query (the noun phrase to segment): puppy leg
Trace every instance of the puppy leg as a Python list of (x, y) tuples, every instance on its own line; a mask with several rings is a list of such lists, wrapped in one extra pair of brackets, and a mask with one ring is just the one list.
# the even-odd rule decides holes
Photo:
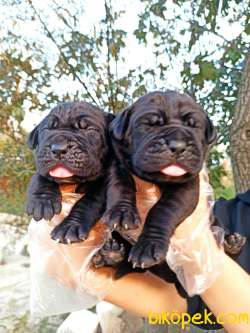
[(169, 240), (178, 224), (179, 224), (189, 216), (195, 208), (198, 202), (199, 194), (199, 180), (197, 178), (183, 184), (168, 184), (162, 187), (162, 195), (159, 201), (153, 206), (148, 215), (142, 232), (137, 242), (133, 247), (130, 253), (129, 260), (131, 260), (134, 267), (150, 267), (164, 260), (168, 249)]
[(135, 229), (139, 226), (140, 222), (140, 218), (136, 206), (136, 202), (135, 193), (136, 191), (134, 182), (132, 178), (126, 170), (117, 162), (113, 162), (111, 167), (109, 171), (108, 179), (107, 198), (107, 210), (104, 216), (104, 221), (112, 228), (119, 230), (123, 229), (124, 230)]
[(87, 239), (90, 230), (99, 219), (101, 218), (105, 208), (105, 188), (103, 180), (99, 180), (94, 183), (92, 182), (85, 196), (78, 201), (73, 207), (69, 215), (65, 218), (63, 222), (54, 228), (51, 233), (51, 238), (61, 243), (73, 243), (82, 241)]
[(123, 243), (119, 243), (116, 239), (112, 238), (110, 238), (103, 246), (94, 256), (92, 260), (92, 262), (96, 268), (107, 266), (115, 267), (116, 266), (125, 259), (125, 247)]
[(61, 195), (58, 184), (43, 177), (37, 173), (32, 177), (32, 178), (28, 188), (28, 193), (27, 214), (32, 216), (37, 222), (42, 219), (49, 220), (56, 214), (59, 214), (61, 211)]
[(135, 273), (133, 272), (142, 273), (146, 270), (139, 268), (133, 268), (131, 263), (127, 261), (128, 255), (131, 249), (132, 245), (117, 232), (112, 232), (112, 238), (108, 240), (100, 250), (96, 254), (93, 258), (92, 262), (96, 268), (107, 266), (116, 268), (115, 272), (114, 279), (118, 279), (130, 273)]
[(237, 233), (232, 233), (234, 234), (229, 234), (225, 236), (224, 244), (224, 248), (226, 253), (233, 258), (235, 258), (240, 255), (241, 252), (246, 242), (246, 237), (243, 236)]

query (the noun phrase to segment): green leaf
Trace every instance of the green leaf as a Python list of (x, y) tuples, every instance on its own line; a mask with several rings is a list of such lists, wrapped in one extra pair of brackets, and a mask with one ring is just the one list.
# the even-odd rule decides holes
[(138, 29), (137, 28), (134, 32), (134, 34), (139, 41), (142, 42), (146, 43), (146, 34), (147, 36), (146, 32)]
[[(162, 1), (157, 2), (159, 3), (154, 4), (150, 7), (150, 11), (152, 11), (154, 15), (155, 15), (163, 19), (165, 19), (164, 11), (166, 10), (165, 4), (164, 6), (162, 3)], [(165, 2), (164, 0), (163, 4)]]
[(218, 75), (218, 70), (215, 66), (213, 62), (204, 61), (202, 62), (201, 62), (199, 66), (200, 66), (200, 74), (202, 79), (205, 80), (216, 80), (216, 79)]
[(140, 97), (145, 94), (147, 90), (146, 89), (145, 85), (141, 85), (137, 87), (134, 91), (132, 95), (133, 98)]
[(245, 28), (245, 32), (248, 36), (250, 33), (250, 23), (248, 23)]

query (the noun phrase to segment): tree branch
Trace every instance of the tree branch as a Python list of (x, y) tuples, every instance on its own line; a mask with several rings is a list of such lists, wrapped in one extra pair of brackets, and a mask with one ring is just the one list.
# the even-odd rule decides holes
[(108, 85), (110, 89), (110, 94), (107, 92), (109, 104), (109, 112), (110, 110), (110, 104), (112, 108), (114, 111), (114, 101), (113, 90), (112, 77), (110, 63), (111, 56), (110, 49), (110, 32), (112, 28), (111, 23), (111, 19), (110, 8), (108, 5), (106, 0), (105, 1), (105, 16), (106, 30), (106, 34), (107, 54), (107, 71)]
[(85, 83), (86, 82), (83, 82), (79, 75), (75, 71), (74, 67), (70, 64), (64, 54), (61, 50), (60, 47), (56, 41), (54, 37), (47, 27), (45, 23), (42, 19), (40, 15), (34, 6), (32, 2), (32, 0), (27, 0), (28, 2), (35, 14), (38, 18), (44, 29), (47, 33), (48, 36), (53, 42), (56, 46), (59, 51), (60, 54), (70, 70), (75, 78), (81, 83), (85, 90), (87, 94), (95, 105), (98, 106), (99, 106), (95, 99), (92, 95), (88, 89), (88, 88)]
[(16, 143), (20, 143), (22, 141), (20, 140), (16, 137), (15, 136), (15, 135), (9, 132), (5, 131), (1, 128), (0, 129), (0, 133), (1, 133), (5, 136), (7, 136)]

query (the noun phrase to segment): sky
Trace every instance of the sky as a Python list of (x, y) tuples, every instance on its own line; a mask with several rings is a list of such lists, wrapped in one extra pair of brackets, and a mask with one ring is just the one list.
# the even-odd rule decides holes
[[(141, 65), (143, 67), (151, 67), (155, 65), (155, 57), (149, 44), (147, 47), (138, 44), (133, 32), (137, 27), (137, 15), (143, 8), (141, 2), (137, 0), (127, 0), (125, 1), (113, 0), (114, 7), (125, 11), (118, 24), (129, 33), (126, 42), (126, 49), (122, 52), (127, 61), (123, 65), (119, 67), (120, 75), (125, 74), (129, 68), (135, 68)], [(2, 23), (0, 34), (6, 33), (6, 29), (10, 29), (14, 32), (21, 31), (24, 36), (30, 36), (31, 39), (39, 38), (46, 49), (46, 53), (50, 63), (53, 64), (56, 60), (57, 51), (54, 45), (39, 33), (40, 25), (37, 19), (31, 21), (27, 20), (21, 24), (15, 21), (18, 14), (25, 15), (26, 5), (25, 7), (26, 0), (20, 2), (18, 13), (13, 10), (10, 15), (5, 15), (5, 9), (3, 5), (0, 6), (0, 18)], [(222, 43), (222, 38), (206, 34), (203, 40), (194, 47), (193, 54), (186, 54), (180, 53), (171, 64), (168, 70), (168, 78), (167, 89), (182, 89), (180, 72), (184, 58), (185, 57), (192, 59), (196, 53), (200, 53), (202, 49), (207, 48), (214, 52), (213, 57), (220, 57), (217, 48), (218, 43)], [(98, 28), (98, 23), (104, 16), (104, 0), (85, 0), (80, 3), (84, 4), (82, 11), (80, 7), (75, 5), (76, 10), (81, 17), (79, 27), (84, 33), (93, 32), (94, 28)], [(34, 5), (41, 12), (43, 16), (48, 16), (49, 28), (51, 30), (64, 28), (62, 24), (52, 9), (52, 0), (33, 0)], [(221, 17), (217, 20), (219, 26), (218, 31), (225, 39), (231, 40), (237, 36), (242, 30), (241, 22), (237, 22), (233, 25), (227, 20)], [(183, 18), (182, 25), (177, 28), (182, 29), (186, 27), (185, 16), (190, 10), (189, 3), (185, 6), (177, 13), (172, 0), (167, 0), (167, 10), (165, 14), (166, 19), (174, 17), (179, 13)], [(35, 112), (26, 112), (22, 127), (30, 131), (49, 111), (41, 113)], [(61, 80), (59, 85), (56, 79), (53, 84), (55, 92), (59, 94), (66, 91), (73, 92), (80, 88), (78, 82), (70, 83), (67, 77), (63, 80)], [(185, 43), (189, 36), (188, 34), (179, 37), (181, 42)], [(63, 5), (69, 3), (65, 0), (57, 0), (57, 3)], [(198, 70), (197, 65), (193, 64), (192, 68), (193, 72)], [(70, 0), (72, 1), (79, 4), (78, 0)], [(178, 34), (178, 30), (172, 33)], [(232, 9), (230, 15), (234, 14)], [(8, 18), (12, 16), (12, 21)], [(162, 83), (163, 82), (159, 82), (159, 87)]]

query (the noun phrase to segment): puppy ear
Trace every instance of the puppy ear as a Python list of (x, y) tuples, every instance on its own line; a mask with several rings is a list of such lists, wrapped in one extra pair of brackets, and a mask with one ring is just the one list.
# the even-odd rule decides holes
[(193, 99), (193, 101), (198, 102), (194, 91), (190, 90), (184, 90), (184, 93)]
[(105, 112), (105, 117), (106, 119), (108, 124), (109, 124), (114, 120), (115, 116), (115, 115), (111, 113)]
[(208, 116), (206, 114), (207, 121), (206, 130), (205, 134), (207, 143), (210, 144), (211, 144), (216, 140), (217, 136), (217, 132), (212, 122)]
[(32, 150), (36, 148), (38, 144), (38, 138), (39, 128), (40, 124), (36, 126), (31, 132), (28, 137), (27, 142), (28, 147)]
[(119, 141), (123, 140), (125, 134), (129, 124), (129, 120), (131, 113), (132, 109), (132, 105), (131, 107), (129, 107), (120, 113), (116, 115), (115, 119), (112, 121), (110, 131), (115, 140)]

